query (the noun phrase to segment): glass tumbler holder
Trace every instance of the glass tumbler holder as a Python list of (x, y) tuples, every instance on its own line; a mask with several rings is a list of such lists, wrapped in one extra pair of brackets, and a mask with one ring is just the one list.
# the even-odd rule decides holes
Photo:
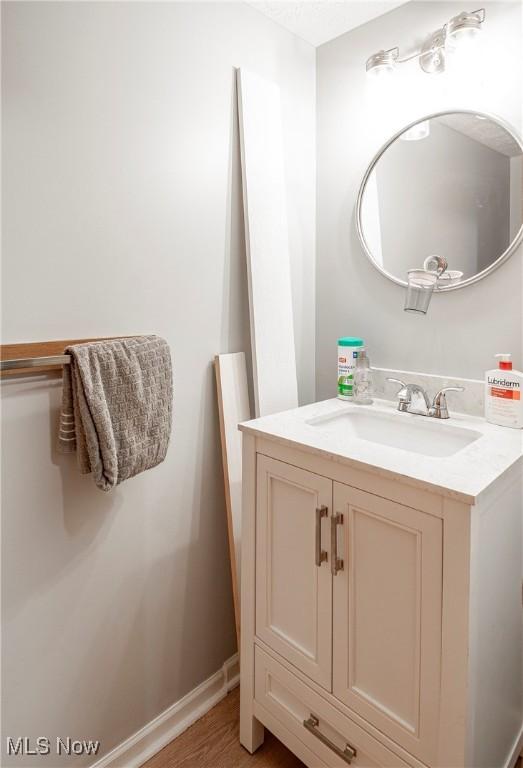
[(432, 295), (438, 279), (438, 274), (421, 269), (412, 269), (408, 271), (408, 282), (404, 308), (406, 312), (421, 314), (426, 314), (429, 306)]

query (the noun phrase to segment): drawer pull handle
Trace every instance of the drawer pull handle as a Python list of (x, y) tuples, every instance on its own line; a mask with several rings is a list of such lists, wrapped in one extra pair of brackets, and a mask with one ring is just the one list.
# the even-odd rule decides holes
[(319, 568), (323, 562), (327, 561), (328, 556), (326, 551), (321, 548), (321, 519), (328, 516), (328, 508), (324, 505), (323, 505), (315, 509), (316, 516), (315, 539), (315, 563)]
[(344, 519), (342, 513), (337, 513), (331, 517), (331, 569), (332, 575), (336, 576), (339, 571), (344, 569), (344, 560), (338, 557), (337, 544), (337, 526), (343, 524)]
[(310, 717), (306, 720), (303, 721), (304, 727), (324, 744), (337, 754), (342, 759), (349, 764), (357, 755), (356, 749), (347, 743), (343, 750), (338, 747), (318, 730), (319, 725), (319, 721), (317, 717), (311, 713)]

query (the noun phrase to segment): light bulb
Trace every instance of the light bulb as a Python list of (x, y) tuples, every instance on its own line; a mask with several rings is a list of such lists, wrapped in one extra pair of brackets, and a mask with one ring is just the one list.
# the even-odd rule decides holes
[(397, 49), (391, 49), (387, 51), (382, 50), (369, 57), (366, 63), (366, 67), (367, 75), (373, 79), (377, 78), (381, 79), (390, 77), (395, 72), (395, 61), (398, 55)]
[(394, 72), (394, 67), (384, 64), (374, 66), (367, 71), (367, 75), (372, 79), (387, 80), (391, 78)]
[(450, 52), (466, 47), (473, 46), (480, 36), (482, 22), (484, 18), (480, 12), (471, 13), (463, 12), (452, 18), (446, 26), (446, 31), (445, 48)]
[(466, 27), (457, 30), (447, 37), (446, 44), (447, 51), (453, 52), (458, 49), (469, 48), (475, 46), (480, 36), (481, 29), (473, 27)]

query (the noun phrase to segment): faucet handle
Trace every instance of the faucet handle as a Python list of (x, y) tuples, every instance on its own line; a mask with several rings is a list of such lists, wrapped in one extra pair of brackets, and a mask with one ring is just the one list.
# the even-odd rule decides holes
[(391, 377), (387, 377), (387, 381), (401, 385), (397, 393), (398, 399), (398, 405), (397, 409), (402, 412), (406, 412), (408, 409), (410, 400), (410, 396), (407, 385), (406, 383), (399, 379)]
[(465, 388), (462, 386), (447, 386), (449, 387), (444, 387), (438, 391), (434, 397), (432, 407), (430, 410), (430, 415), (436, 418), (447, 419), (449, 418), (449, 416), (446, 399), (446, 392), (451, 391), (462, 392)]
[(434, 403), (439, 402), (442, 397), (445, 397), (445, 393), (448, 391), (454, 391), (461, 392), (466, 389), (462, 386), (447, 386), (449, 387), (444, 387), (437, 392), (434, 398)]
[(403, 389), (407, 387), (406, 383), (399, 379), (391, 377), (387, 377), (387, 379), (386, 380), (392, 383), (394, 383), (399, 384), (401, 389)]

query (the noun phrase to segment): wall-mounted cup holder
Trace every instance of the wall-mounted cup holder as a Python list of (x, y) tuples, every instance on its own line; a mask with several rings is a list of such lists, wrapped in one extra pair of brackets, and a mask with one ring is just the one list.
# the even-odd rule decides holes
[(429, 306), (432, 295), (438, 279), (438, 274), (435, 272), (429, 272), (423, 269), (412, 269), (408, 271), (408, 282), (404, 308), (406, 312), (421, 314), (426, 314)]

